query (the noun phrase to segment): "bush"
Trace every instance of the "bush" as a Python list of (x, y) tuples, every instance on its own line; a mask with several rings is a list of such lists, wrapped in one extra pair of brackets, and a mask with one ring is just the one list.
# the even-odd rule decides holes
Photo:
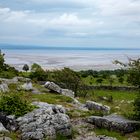
[(0, 77), (5, 78), (12, 78), (18, 75), (18, 71), (13, 67), (12, 67), (7, 64), (5, 64), (4, 55), (1, 51), (0, 49)]
[(43, 69), (39, 69), (34, 72), (31, 72), (29, 77), (33, 80), (36, 81), (46, 81), (48, 76), (47, 74), (48, 73), (43, 70)]
[(135, 99), (134, 104), (134, 108), (135, 106), (134, 111), (135, 111), (134, 115), (134, 119), (139, 120), (140, 120), (140, 95), (137, 95), (139, 96)]
[(116, 64), (120, 64), (120, 65), (125, 67), (125, 70), (127, 67), (128, 72), (128, 76), (127, 78), (129, 78), (126, 80), (134, 86), (137, 86), (139, 90), (139, 94), (134, 102), (134, 112), (135, 110), (134, 117), (135, 119), (140, 120), (140, 58), (136, 59), (137, 60), (129, 58), (128, 60), (129, 60), (127, 64), (121, 62), (117, 60), (115, 62)]
[(0, 100), (0, 111), (2, 111), (8, 114), (9, 115), (14, 115), (18, 117), (19, 116), (21, 116), (33, 110), (34, 106), (30, 105), (25, 99), (22, 99), (20, 95), (15, 94), (11, 93), (13, 94), (6, 95), (2, 95), (1, 99)]
[(29, 66), (26, 64), (25, 64), (22, 69), (27, 72), (29, 70)]
[(19, 74), (14, 73), (16, 72), (8, 71), (2, 71), (0, 74), (0, 75), (1, 78), (5, 78), (10, 79), (18, 75)]
[(46, 71), (43, 70), (40, 65), (39, 65), (35, 63), (31, 66), (31, 72), (29, 77), (33, 80), (36, 81), (46, 81), (48, 76)]
[(74, 91), (75, 93), (76, 94), (79, 88), (81, 81), (80, 75), (76, 72), (68, 68), (64, 68), (61, 70), (57, 70), (53, 72), (53, 75), (50, 80), (55, 82), (57, 84), (64, 88), (70, 89)]
[(0, 71), (2, 71), (4, 67), (4, 63), (5, 59), (4, 61), (4, 55), (1, 51), (0, 49)]

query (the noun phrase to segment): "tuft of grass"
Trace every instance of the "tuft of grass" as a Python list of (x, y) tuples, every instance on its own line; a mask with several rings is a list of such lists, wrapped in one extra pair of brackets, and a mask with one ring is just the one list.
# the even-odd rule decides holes
[(114, 132), (115, 131), (110, 131), (106, 129), (102, 129), (96, 128), (94, 130), (97, 136), (98, 135), (103, 135), (116, 138), (119, 140), (126, 140), (128, 139), (124, 136), (121, 136), (120, 133)]
[(10, 132), (4, 133), (0, 133), (0, 138), (3, 137), (3, 140), (6, 140), (6, 137), (11, 138), (13, 140), (21, 140), (21, 135), (19, 131), (15, 132)]
[(50, 104), (57, 104), (70, 103), (74, 100), (73, 99), (69, 97), (57, 94), (51, 93), (48, 93), (44, 94), (32, 94), (31, 97), (32, 95), (32, 100), (37, 100), (42, 102), (46, 102)]
[(82, 117), (95, 116), (103, 116), (103, 112), (99, 111), (92, 110), (90, 111), (85, 111), (74, 109), (75, 110), (71, 110), (67, 111), (68, 116), (71, 118), (77, 118)]
[(96, 128), (94, 130), (97, 136), (98, 135), (104, 135), (117, 138), (119, 140), (129, 140), (127, 139), (136, 140), (140, 140), (140, 130), (135, 131), (135, 132), (124, 135), (122, 135), (119, 133), (114, 131), (110, 131), (106, 129)]
[(13, 91), (17, 90), (17, 84), (13, 83), (12, 83), (8, 85), (9, 89)]

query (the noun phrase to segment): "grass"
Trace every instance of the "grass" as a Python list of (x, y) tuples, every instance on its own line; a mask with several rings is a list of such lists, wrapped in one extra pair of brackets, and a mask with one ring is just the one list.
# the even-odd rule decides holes
[[(93, 91), (89, 91), (88, 93), (88, 97), (85, 98), (81, 97), (78, 99), (83, 103), (84, 103), (88, 100), (90, 100), (98, 102), (111, 107), (111, 113), (115, 113), (115, 112), (122, 115), (127, 116), (128, 116), (130, 112), (131, 114), (133, 111), (133, 102), (137, 95), (137, 92), (136, 91), (130, 92), (132, 91), (119, 91), (103, 90), (97, 90)], [(109, 97), (112, 96), (113, 100), (112, 102), (104, 101), (106, 100), (102, 100), (98, 97)]]
[(127, 139), (134, 140), (140, 140), (140, 130), (134, 132), (129, 134), (123, 135), (120, 134), (120, 133), (112, 131), (106, 130), (108, 129), (95, 128), (94, 130), (97, 136), (98, 135), (103, 135), (117, 138), (119, 140), (129, 140)]
[(91, 110), (89, 111), (84, 111), (76, 109), (71, 110), (67, 111), (68, 116), (71, 118), (77, 118), (82, 117), (85, 118), (83, 117), (94, 116), (103, 116), (103, 113), (100, 111)]
[(20, 133), (18, 132), (12, 132), (8, 133), (4, 133), (6, 134), (2, 133), (0, 134), (0, 138), (3, 137), (5, 138), (5, 139), (2, 140), (5, 140), (7, 138), (4, 137), (9, 137), (13, 140), (21, 140)]
[[(80, 102), (84, 103), (88, 100), (90, 100), (98, 102), (111, 107), (111, 113), (115, 113), (120, 114), (127, 117), (133, 112), (133, 101), (137, 96), (137, 92), (135, 91), (122, 91), (102, 90), (90, 90), (92, 91), (88, 91), (88, 93), (86, 97), (81, 97), (77, 98)], [(45, 94), (33, 94), (29, 91), (30, 92), (22, 91), (18, 91), (16, 90), (17, 86), (16, 84), (10, 84), (9, 88), (13, 91), (20, 94), (23, 98), (27, 99), (30, 102), (37, 101), (46, 102), (50, 104), (60, 104), (70, 109), (67, 113), (70, 117), (71, 118), (86, 117), (94, 115), (97, 115), (102, 116), (101, 112), (95, 111), (83, 111), (73, 108), (75, 107), (71, 104), (73, 100), (69, 97), (54, 93), (49, 93), (47, 89), (37, 84), (34, 84), (32, 85)], [(131, 139), (136, 140), (140, 139), (140, 131), (137, 131), (133, 133), (125, 135), (126, 136), (121, 136), (121, 134), (116, 132), (111, 132), (105, 129), (94, 128), (96, 129), (94, 130), (97, 135), (106, 135), (111, 137), (115, 137), (119, 140), (126, 140), (129, 138), (133, 138)], [(112, 96), (113, 98), (113, 102), (110, 102), (103, 100), (100, 99), (99, 96), (104, 97), (108, 97)], [(13, 140), (18, 140), (18, 134), (14, 133), (11, 133), (10, 136)], [(58, 140), (61, 139), (65, 139), (65, 137), (58, 136)], [(136, 138), (138, 139), (133, 139)]]
[(121, 136), (120, 133), (114, 132), (115, 131), (110, 131), (106, 129), (100, 129), (102, 128), (98, 129), (100, 128), (95, 128), (94, 130), (97, 136), (99, 135), (103, 135), (111, 137), (114, 137), (118, 139), (116, 140), (126, 140), (128, 139), (124, 136)]
[(37, 100), (36, 99), (42, 102), (46, 102), (50, 104), (56, 104), (71, 103), (73, 100), (69, 97), (67, 97), (62, 95), (51, 93), (48, 93), (44, 94), (33, 94), (31, 95), (33, 100)]
[[(86, 97), (79, 97), (78, 100), (83, 103), (84, 103), (88, 100), (90, 100), (98, 102), (111, 107), (111, 113), (115, 113), (120, 114), (124, 116), (129, 117), (132, 112), (133, 114), (133, 102), (136, 97), (137, 92), (135, 91), (121, 91), (103, 90), (90, 90), (92, 91), (88, 91), (88, 93)], [(50, 104), (60, 104), (66, 107), (71, 108), (71, 103), (73, 100), (69, 97), (54, 93), (49, 93), (47, 89), (37, 84), (34, 84), (32, 85), (45, 94), (33, 94), (30, 92), (20, 91), (16, 91), (16, 84), (12, 84), (8, 87), (15, 92), (19, 92), (17, 93), (22, 94), (23, 98), (25, 98), (31, 102), (33, 101), (37, 101), (46, 102)], [(72, 117), (82, 116), (81, 117), (97, 114), (101, 114), (97, 112), (87, 113), (89, 112), (80, 112), (72, 110), (73, 111), (69, 112)], [(98, 97), (108, 97), (112, 96), (113, 100), (113, 102), (109, 102), (104, 100), (102, 100)]]
[[(85, 78), (82, 78), (83, 82), (87, 85), (91, 86), (94, 85), (101, 85), (99, 84), (95, 81), (99, 78), (95, 78), (91, 76), (89, 76)], [(114, 86), (121, 86), (119, 85), (124, 86), (128, 86), (129, 85), (127, 81), (125, 75), (124, 78), (124, 82), (122, 83), (119, 82), (117, 76), (116, 79), (115, 78), (112, 84)], [(110, 85), (109, 80), (107, 79), (103, 79), (102, 77), (103, 80), (102, 85)]]

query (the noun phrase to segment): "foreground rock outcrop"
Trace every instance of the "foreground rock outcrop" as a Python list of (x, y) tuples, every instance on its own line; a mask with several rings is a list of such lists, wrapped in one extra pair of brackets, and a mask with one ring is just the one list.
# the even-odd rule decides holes
[(112, 130), (120, 132), (124, 134), (126, 133), (130, 133), (133, 132), (139, 128), (140, 128), (140, 122), (129, 120), (126, 119), (121, 116), (113, 114), (112, 115), (104, 116), (105, 117), (93, 116), (89, 117), (87, 121), (90, 123), (91, 123), (97, 126), (97, 127), (104, 128), (109, 129), (107, 130)]
[(57, 134), (58, 133), (65, 136), (71, 136), (71, 126), (69, 117), (65, 114), (65, 110), (62, 106), (56, 105), (51, 105), (46, 103), (40, 102), (34, 102), (33, 104), (39, 107), (39, 108), (17, 119), (20, 131), (21, 131), (22, 135), (22, 139), (25, 140), (35, 139), (36, 140), (42, 140), (45, 138), (55, 138)]
[(74, 92), (73, 91), (68, 89), (64, 89), (59, 86), (53, 82), (47, 81), (44, 86), (46, 88), (50, 90), (58, 93), (66, 96), (73, 97), (74, 97)]
[(30, 80), (29, 78), (21, 77), (15, 77), (11, 79), (1, 78), (0, 77), (0, 81), (2, 81), (7, 84), (13, 84), (14, 83), (15, 84), (19, 82), (26, 82)]
[(115, 138), (103, 135), (99, 135), (97, 136), (94, 131), (93, 131), (95, 127), (93, 127), (95, 126), (89, 123), (87, 123), (85, 118), (75, 118), (77, 119), (72, 119), (71, 121), (73, 129), (76, 130), (78, 135), (77, 134), (73, 140), (118, 140)]
[(103, 105), (99, 103), (92, 101), (87, 101), (85, 105), (85, 107), (86, 107), (90, 110), (98, 110), (102, 111), (106, 113), (109, 113), (110, 109), (110, 107), (105, 105)]

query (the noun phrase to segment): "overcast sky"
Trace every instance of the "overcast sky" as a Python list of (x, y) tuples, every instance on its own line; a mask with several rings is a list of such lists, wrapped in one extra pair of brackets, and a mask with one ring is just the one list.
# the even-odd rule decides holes
[(140, 48), (140, 0), (0, 0), (0, 43), (19, 44), (33, 45), (54, 46), (83, 47), (117, 47)]

